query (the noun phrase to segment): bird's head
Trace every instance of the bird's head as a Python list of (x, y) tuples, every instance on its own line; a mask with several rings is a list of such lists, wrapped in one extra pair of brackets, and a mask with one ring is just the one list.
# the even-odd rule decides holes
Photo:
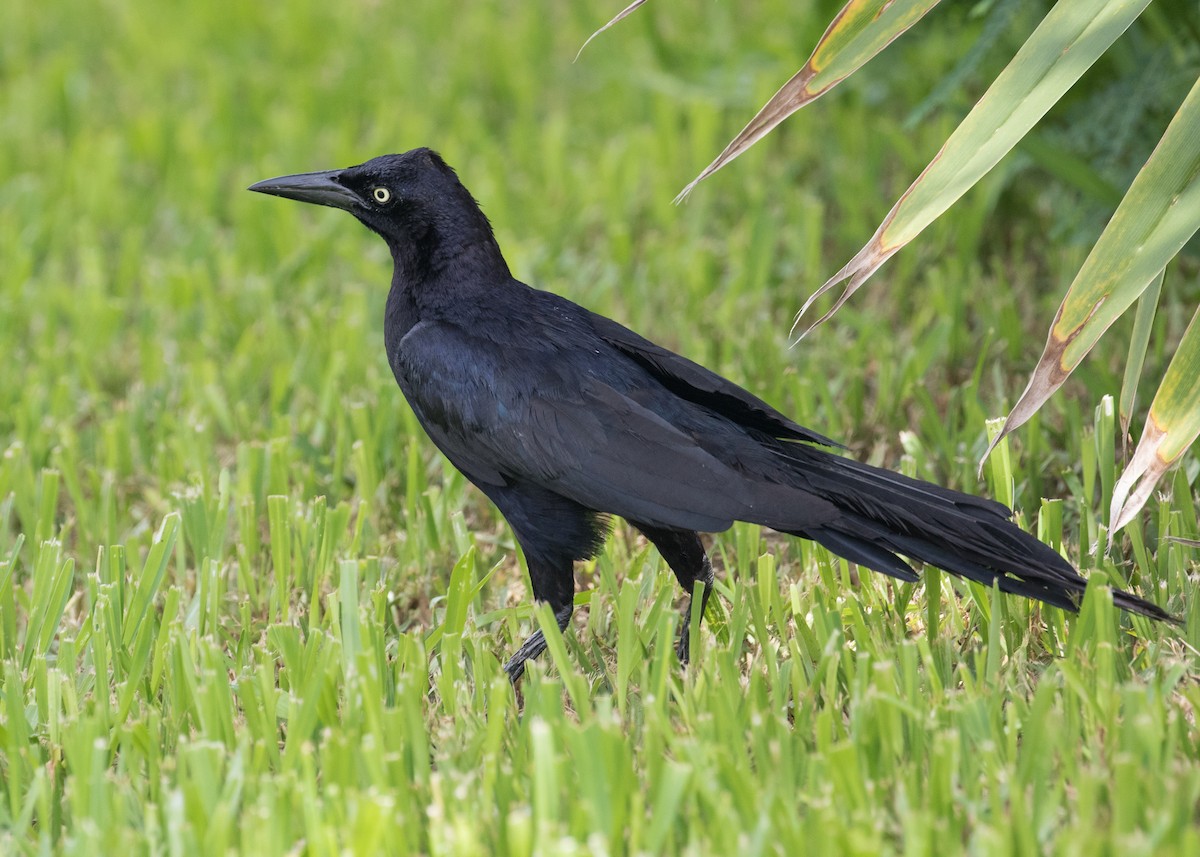
[(248, 190), (346, 210), (386, 240), (398, 261), (403, 258), (433, 262), (440, 256), (449, 259), (467, 249), (481, 244), (495, 247), (490, 224), (453, 170), (437, 153), (423, 147), (405, 153), (379, 156), (359, 165), (341, 169), (282, 176), (258, 182)]

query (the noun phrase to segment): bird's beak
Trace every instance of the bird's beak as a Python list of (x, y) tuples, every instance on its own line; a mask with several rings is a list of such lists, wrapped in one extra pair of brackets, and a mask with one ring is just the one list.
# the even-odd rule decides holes
[(284, 176), (264, 180), (250, 186), (248, 190), (305, 202), (349, 210), (361, 204), (356, 194), (341, 184), (337, 179), (341, 171), (333, 170)]

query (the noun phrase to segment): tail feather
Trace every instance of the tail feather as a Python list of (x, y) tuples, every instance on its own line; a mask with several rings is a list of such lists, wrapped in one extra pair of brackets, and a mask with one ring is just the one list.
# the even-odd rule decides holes
[(832, 530), (817, 529), (801, 534), (816, 541), (834, 553), (851, 561), (908, 582), (916, 582), (920, 579), (909, 565), (885, 548), (859, 538)]
[[(1047, 545), (1011, 522), (1012, 511), (1002, 504), (943, 488), (797, 443), (783, 448), (794, 484), (828, 501), (843, 514), (835, 521), (795, 530), (794, 534), (813, 539), (832, 552), (873, 570), (912, 582), (917, 576), (897, 554), (1004, 591), (1076, 612), (1088, 584), (1072, 565)], [(1114, 603), (1123, 609), (1159, 620), (1176, 623), (1180, 620), (1155, 604), (1130, 593), (1113, 588)]]

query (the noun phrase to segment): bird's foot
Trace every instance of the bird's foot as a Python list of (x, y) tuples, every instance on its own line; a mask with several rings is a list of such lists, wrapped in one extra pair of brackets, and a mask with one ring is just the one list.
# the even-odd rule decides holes
[(519, 682), (525, 670), (525, 659), (520, 659), (515, 655), (504, 665), (503, 669), (510, 681), (514, 686)]

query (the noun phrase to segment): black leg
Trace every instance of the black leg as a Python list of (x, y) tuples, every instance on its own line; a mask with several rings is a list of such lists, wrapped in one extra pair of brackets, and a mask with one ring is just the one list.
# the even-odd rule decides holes
[[(509, 674), (509, 681), (515, 684), (524, 673), (524, 663), (531, 658), (535, 658), (546, 650), (546, 636), (539, 628), (525, 640), (504, 666), (504, 671)], [(554, 611), (554, 617), (558, 622), (558, 631), (566, 631), (566, 626), (571, 620), (571, 611), (575, 609), (575, 592), (566, 595), (565, 603), (558, 603), (551, 599), (541, 597), (538, 593), (538, 588), (534, 587), (534, 596), (540, 601), (549, 601)], [(529, 576), (533, 578), (533, 568), (529, 568)]]
[[(526, 661), (539, 656), (547, 647), (543, 632), (540, 628), (527, 638), (505, 665), (504, 669), (512, 683), (516, 683), (524, 673)], [(568, 603), (565, 607), (555, 608), (555, 616), (560, 632), (565, 631), (571, 617), (573, 609), (573, 603)]]
[[(514, 483), (504, 487), (489, 486), (486, 492), (509, 522), (526, 558), (534, 599), (550, 604), (560, 631), (565, 631), (572, 615), (574, 596), (574, 562), (595, 555), (602, 545), (606, 531), (605, 522), (593, 511), (536, 485)], [(541, 654), (547, 648), (542, 630), (534, 631), (507, 662), (504, 669), (514, 684), (523, 675), (526, 661)]]
[[(573, 561), (568, 558), (549, 561), (532, 554), (526, 548), (526, 557), (534, 596), (537, 601), (548, 603), (553, 610), (560, 632), (565, 631), (573, 613), (574, 587)], [(540, 655), (547, 646), (542, 630), (537, 629), (523, 643), (506, 664), (504, 668), (511, 681), (516, 683), (523, 674), (526, 661)]]
[[(712, 590), (714, 575), (710, 561), (697, 532), (652, 527), (638, 522), (630, 522), (651, 541), (672, 570), (682, 588), (691, 596), (697, 580), (704, 584), (699, 607), (701, 620)], [(695, 607), (692, 597), (683, 611), (683, 625), (676, 651), (681, 662), (685, 664), (689, 661), (690, 628), (692, 612)]]

